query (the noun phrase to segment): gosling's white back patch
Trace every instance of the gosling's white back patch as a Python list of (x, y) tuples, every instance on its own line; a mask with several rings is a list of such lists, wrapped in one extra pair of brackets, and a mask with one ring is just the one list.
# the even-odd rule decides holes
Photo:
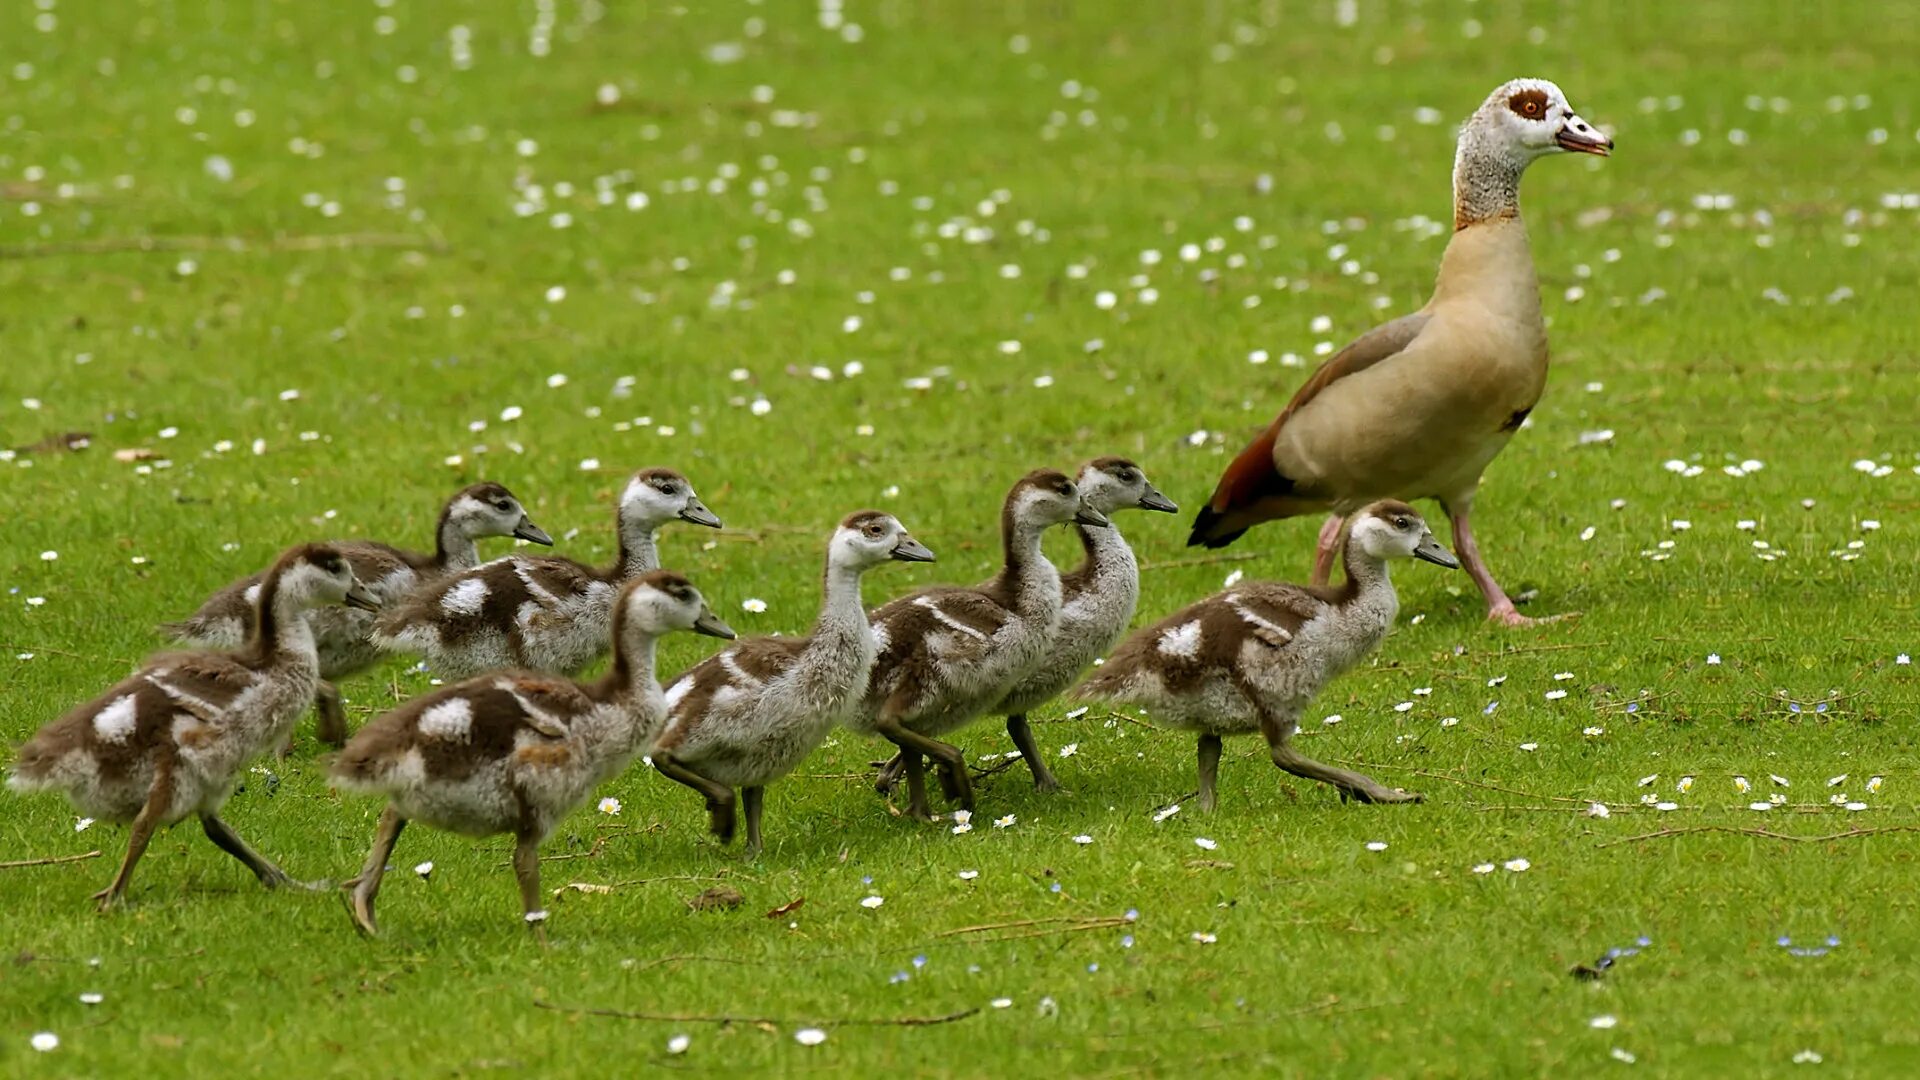
[(1197, 656), (1201, 642), (1201, 624), (1198, 619), (1170, 629), (1163, 633), (1158, 644), (1159, 651), (1168, 656), (1190, 658)]
[(489, 591), (485, 582), (477, 577), (468, 577), (459, 581), (442, 596), (441, 607), (449, 614), (470, 616), (479, 614)]
[(423, 733), (436, 738), (458, 741), (466, 741), (471, 733), (472, 709), (470, 702), (464, 698), (452, 698), (434, 705), (423, 712), (419, 721), (419, 729)]
[(128, 694), (117, 698), (94, 716), (93, 725), (98, 736), (105, 741), (115, 743), (124, 742), (133, 734), (137, 726), (137, 719), (134, 695)]

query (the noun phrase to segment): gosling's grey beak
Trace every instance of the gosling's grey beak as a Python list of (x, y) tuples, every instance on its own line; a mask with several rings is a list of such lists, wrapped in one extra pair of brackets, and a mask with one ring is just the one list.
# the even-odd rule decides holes
[(695, 622), (693, 628), (696, 633), (730, 640), (736, 638), (736, 632), (709, 609), (703, 608), (702, 613)]
[(1140, 500), (1138, 504), (1142, 509), (1168, 513), (1178, 513), (1178, 506), (1156, 488), (1149, 487), (1146, 493)]
[(694, 498), (689, 501), (679, 514), (681, 519), (690, 523), (712, 528), (720, 528), (722, 524), (721, 520), (715, 515), (698, 499)]
[(533, 523), (528, 516), (523, 515), (513, 531), (512, 535), (516, 538), (546, 546), (552, 546), (553, 541), (550, 535)]
[(1613, 140), (1576, 115), (1570, 115), (1556, 136), (1556, 143), (1563, 149), (1574, 152), (1586, 153), (1604, 157), (1609, 156), (1614, 145)]
[(1457, 558), (1428, 531), (1423, 537), (1413, 553), (1416, 558), (1450, 569), (1458, 569), (1461, 565)]
[(345, 606), (368, 612), (378, 612), (381, 608), (379, 600), (362, 584), (357, 579), (347, 591), (343, 600)]
[(891, 558), (901, 561), (914, 562), (935, 562), (935, 553), (910, 536), (903, 535), (890, 552)]
[(1102, 513), (1082, 502), (1076, 513), (1075, 520), (1079, 524), (1096, 527), (1110, 527), (1110, 520)]

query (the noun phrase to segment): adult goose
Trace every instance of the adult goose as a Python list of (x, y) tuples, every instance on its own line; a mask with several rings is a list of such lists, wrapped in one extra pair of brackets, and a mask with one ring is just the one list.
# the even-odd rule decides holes
[(1474, 540), (1469, 515), (1483, 471), (1519, 428), (1541, 396), (1547, 377), (1548, 351), (1535, 270), (1518, 203), (1520, 176), (1534, 160), (1563, 151), (1607, 156), (1613, 141), (1575, 113), (1558, 86), (1544, 80), (1516, 79), (1496, 89), (1466, 123), (1459, 136), (1453, 179), (1455, 231), (1445, 251), (1432, 297), (1425, 307), (1366, 333), (1316, 370), (1274, 421), (1229, 466), (1196, 520), (1188, 544), (1221, 548), (1258, 523), (1309, 514), (1332, 513), (1319, 535), (1313, 581), (1325, 584), (1346, 516), (1377, 499), (1437, 499), (1450, 520), (1457, 554), (1485, 598), (1490, 618), (1509, 625), (1529, 625), (1489, 570)]

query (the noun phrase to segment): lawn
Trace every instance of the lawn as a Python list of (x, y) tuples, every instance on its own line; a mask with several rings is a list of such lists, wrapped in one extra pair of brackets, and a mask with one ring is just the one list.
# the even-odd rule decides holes
[[(0, 861), (99, 857), (0, 870), (0, 1069), (11, 1075), (594, 1075), (659, 1066), (702, 1072), (1417, 1075), (1898, 1075), (1920, 1068), (1913, 1006), (1915, 472), (1918, 30), (1876, 5), (1593, 5), (1370, 1), (1161, 5), (1022, 3), (65, 3), (40, 0), (0, 15), (0, 447), (0, 742), (9, 748), (163, 644), (152, 628), (299, 539), (357, 535), (426, 546), (440, 499), (481, 477), (507, 483), (570, 556), (610, 558), (613, 497), (631, 469), (682, 469), (728, 529), (668, 528), (661, 547), (742, 633), (799, 632), (813, 618), (824, 536), (843, 513), (873, 505), (896, 513), (942, 560), (875, 571), (867, 600), (993, 572), (999, 498), (1022, 472), (1117, 452), (1137, 459), (1184, 513), (1118, 519), (1144, 564), (1141, 623), (1219, 588), (1230, 573), (1303, 579), (1317, 521), (1265, 525), (1220, 554), (1185, 550), (1186, 524), (1227, 459), (1331, 347), (1424, 300), (1446, 233), (1453, 127), (1505, 78), (1545, 75), (1619, 142), (1614, 158), (1542, 161), (1522, 189), (1554, 347), (1548, 394), (1490, 473), (1475, 513), (1482, 548), (1527, 611), (1580, 617), (1521, 631), (1492, 628), (1468, 579), (1421, 563), (1399, 571), (1402, 622), (1369, 664), (1332, 686), (1305, 722), (1301, 748), (1427, 795), (1424, 805), (1362, 807), (1277, 772), (1255, 742), (1228, 743), (1216, 813), (1192, 808), (1194, 744), (1142, 717), (1046, 706), (1034, 720), (1067, 793), (1035, 794), (1017, 766), (984, 779), (973, 832), (891, 816), (865, 777), (889, 747), (842, 732), (768, 798), (768, 851), (752, 863), (710, 841), (697, 798), (641, 766), (607, 786), (619, 813), (582, 809), (549, 843), (550, 948), (520, 925), (507, 843), (409, 830), (381, 901), (384, 938), (362, 940), (333, 894), (267, 894), (187, 824), (155, 840), (122, 910), (92, 913), (126, 835), (50, 799), (0, 795)], [(226, 819), (298, 877), (341, 879), (358, 868), (380, 807), (329, 791), (307, 723), (289, 757), (252, 773)], [(399, 660), (344, 685), (355, 724), (427, 686)], [(986, 721), (962, 741), (985, 769), (1011, 745)], [(684, 635), (662, 650), (667, 675), (714, 647)], [(719, 885), (745, 897), (737, 909), (695, 911), (688, 901)], [(1596, 981), (1570, 971), (1626, 949)]]

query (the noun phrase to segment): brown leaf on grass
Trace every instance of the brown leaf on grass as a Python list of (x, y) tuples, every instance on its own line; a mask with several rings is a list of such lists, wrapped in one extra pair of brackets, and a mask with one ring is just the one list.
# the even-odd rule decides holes
[(552, 891), (553, 897), (557, 899), (569, 891), (591, 894), (609, 894), (614, 891), (611, 886), (597, 883), (577, 882), (573, 882)]
[(805, 897), (798, 897), (787, 903), (766, 912), (765, 917), (771, 919), (782, 917), (796, 910), (804, 905), (806, 901)]
[(117, 462), (130, 463), (151, 460), (158, 456), (156, 452), (149, 448), (139, 447), (141, 448), (123, 448), (115, 451), (113, 456)]
[(1204, 859), (1190, 859), (1185, 864), (1188, 869), (1213, 869), (1230, 870), (1236, 867), (1234, 863), (1227, 861)]
[(687, 901), (690, 908), (697, 913), (716, 910), (729, 911), (739, 907), (746, 899), (740, 892), (728, 886), (713, 886)]

